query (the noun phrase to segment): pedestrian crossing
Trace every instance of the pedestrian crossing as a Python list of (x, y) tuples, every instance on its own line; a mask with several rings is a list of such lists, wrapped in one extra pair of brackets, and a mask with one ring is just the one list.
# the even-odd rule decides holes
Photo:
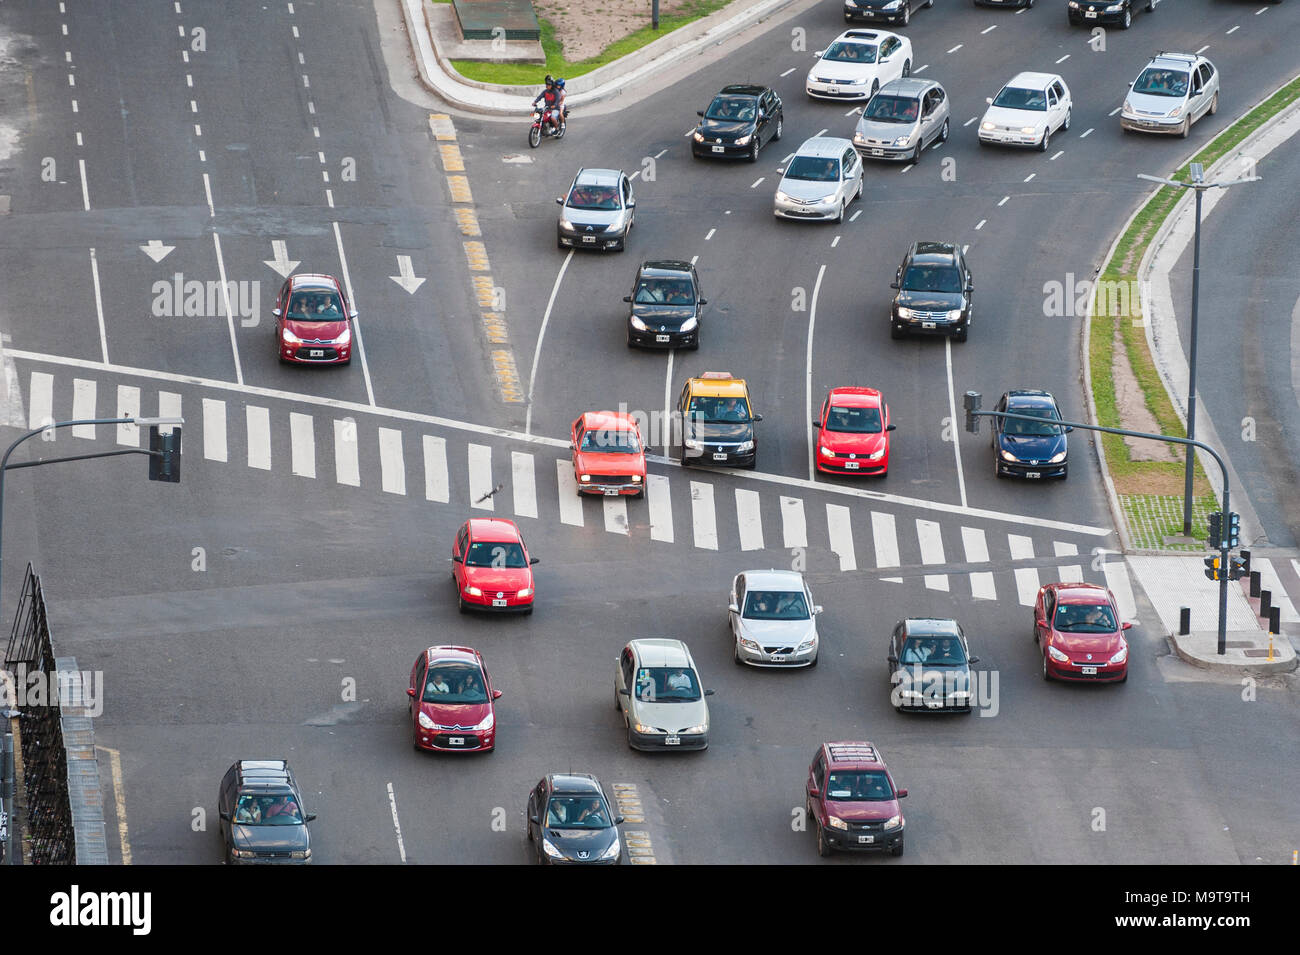
[[(367, 424), (328, 407), (314, 413), (203, 395), (190, 399), (199, 413), (186, 422), (185, 452), (217, 465), (245, 465), (253, 472), (287, 472), (297, 480), (376, 490), (384, 495), (459, 506), (469, 515), (483, 513), (604, 531), (618, 537), (691, 547), (700, 551), (753, 554), (755, 564), (771, 565), (773, 551), (783, 564), (810, 551), (820, 555), (815, 568), (864, 573), (891, 584), (919, 578), (926, 590), (985, 600), (1011, 599), (1031, 607), (1042, 582), (1085, 579), (1084, 565), (1133, 603), (1123, 563), (1098, 560), (1093, 539), (1080, 541), (1051, 539), (1068, 533), (1010, 523), (976, 526), (976, 518), (931, 513), (915, 518), (905, 506), (894, 512), (871, 500), (850, 501), (810, 489), (796, 497), (790, 487), (750, 486), (742, 477), (676, 469), (647, 475), (644, 498), (579, 498), (570, 458), (560, 449), (544, 443), (504, 449), (472, 433), (449, 436), (421, 433), (421, 424), (387, 419)], [(29, 427), (42, 428), (70, 409), (75, 418), (142, 415), (182, 416), (186, 409), (182, 394), (161, 390), (150, 396), (136, 386), (75, 378), (69, 408), (56, 400), (54, 375), (33, 370), (30, 375)], [(142, 439), (137, 426), (118, 425), (112, 438), (120, 445), (139, 447)], [(82, 440), (108, 437), (109, 426), (80, 425), (71, 434)]]

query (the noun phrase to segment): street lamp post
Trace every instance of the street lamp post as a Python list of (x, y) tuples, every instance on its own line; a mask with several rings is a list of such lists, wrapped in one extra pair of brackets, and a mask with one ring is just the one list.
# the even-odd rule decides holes
[(1185, 490), (1183, 534), (1190, 537), (1192, 533), (1193, 485), (1195, 454), (1196, 383), (1197, 361), (1199, 285), (1202, 194), (1209, 188), (1227, 188), (1234, 185), (1257, 181), (1259, 177), (1251, 176), (1231, 181), (1205, 182), (1202, 163), (1192, 162), (1189, 167), (1190, 182), (1186, 182), (1142, 174), (1137, 178), (1195, 191), (1195, 227), (1189, 353), (1189, 375), (1187, 405), (1187, 438), (1185, 472)]

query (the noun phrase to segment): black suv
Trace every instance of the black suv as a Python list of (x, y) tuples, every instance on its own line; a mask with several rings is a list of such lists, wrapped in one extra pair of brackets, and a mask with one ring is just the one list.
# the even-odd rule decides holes
[(910, 333), (949, 335), (956, 341), (966, 342), (973, 311), (972, 295), (973, 281), (960, 247), (954, 244), (922, 241), (914, 243), (907, 253), (890, 287), (898, 291), (891, 306), (891, 336), (897, 340)]
[(1066, 478), (1068, 474), (1068, 440), (1065, 434), (1074, 428), (1054, 423), (1063, 420), (1058, 405), (1050, 393), (1039, 390), (1012, 390), (1000, 397), (995, 411), (1028, 416), (1041, 420), (1028, 421), (994, 417), (992, 440), (996, 476), (1038, 479), (1046, 477)]
[(235, 763), (226, 772), (220, 787), (218, 805), (219, 828), (226, 862), (234, 864), (309, 864), (312, 858), (307, 824), (317, 816), (304, 810), (301, 791), (286, 760), (282, 760), (242, 760)]
[(970, 666), (980, 659), (970, 655), (968, 641), (956, 620), (936, 618), (910, 618), (899, 622), (892, 632), (887, 657), (892, 688), (891, 701), (896, 710), (929, 710), (971, 712), (974, 694)]
[(528, 840), (533, 843), (536, 861), (540, 864), (595, 864), (616, 865), (622, 862), (623, 854), (618, 829), (624, 817), (614, 816), (599, 782), (590, 774), (567, 773), (546, 775), (530, 792), (526, 810)]
[(914, 8), (928, 8), (933, 6), (934, 0), (869, 0), (845, 0), (843, 8), (845, 22), (880, 22), (895, 23), (904, 26), (908, 25)]
[(640, 346), (699, 349), (700, 308), (708, 302), (700, 297), (698, 277), (694, 266), (684, 260), (645, 261), (639, 269), (630, 294), (622, 299), (630, 305), (627, 329), (627, 343), (629, 347)]
[(745, 157), (751, 162), (757, 161), (761, 147), (770, 141), (780, 141), (783, 124), (783, 105), (778, 95), (768, 87), (749, 85), (731, 85), (723, 88), (714, 98), (708, 108), (697, 112), (702, 119), (692, 137), (692, 154), (695, 158), (718, 157)]

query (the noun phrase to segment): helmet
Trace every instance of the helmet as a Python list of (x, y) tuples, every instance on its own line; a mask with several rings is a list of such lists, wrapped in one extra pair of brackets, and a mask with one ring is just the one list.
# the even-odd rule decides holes
[(556, 86), (561, 89), (564, 89), (565, 85), (565, 79), (561, 78), (554, 81)]
[(554, 85), (555, 81), (553, 77), (548, 73), (545, 78), (544, 82), (547, 87)]

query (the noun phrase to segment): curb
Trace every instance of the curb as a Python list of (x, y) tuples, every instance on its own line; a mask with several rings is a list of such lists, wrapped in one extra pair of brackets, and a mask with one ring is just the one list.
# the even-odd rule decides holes
[(1167, 639), (1176, 656), (1185, 662), (1199, 669), (1238, 676), (1271, 676), (1294, 672), (1299, 662), (1285, 635), (1278, 635), (1275, 644), (1286, 648), (1284, 652), (1289, 652), (1287, 659), (1278, 659), (1270, 663), (1266, 661), (1244, 663), (1221, 661), (1216, 657), (1208, 658), (1203, 655), (1194, 653), (1178, 644), (1178, 634), (1170, 634)]

